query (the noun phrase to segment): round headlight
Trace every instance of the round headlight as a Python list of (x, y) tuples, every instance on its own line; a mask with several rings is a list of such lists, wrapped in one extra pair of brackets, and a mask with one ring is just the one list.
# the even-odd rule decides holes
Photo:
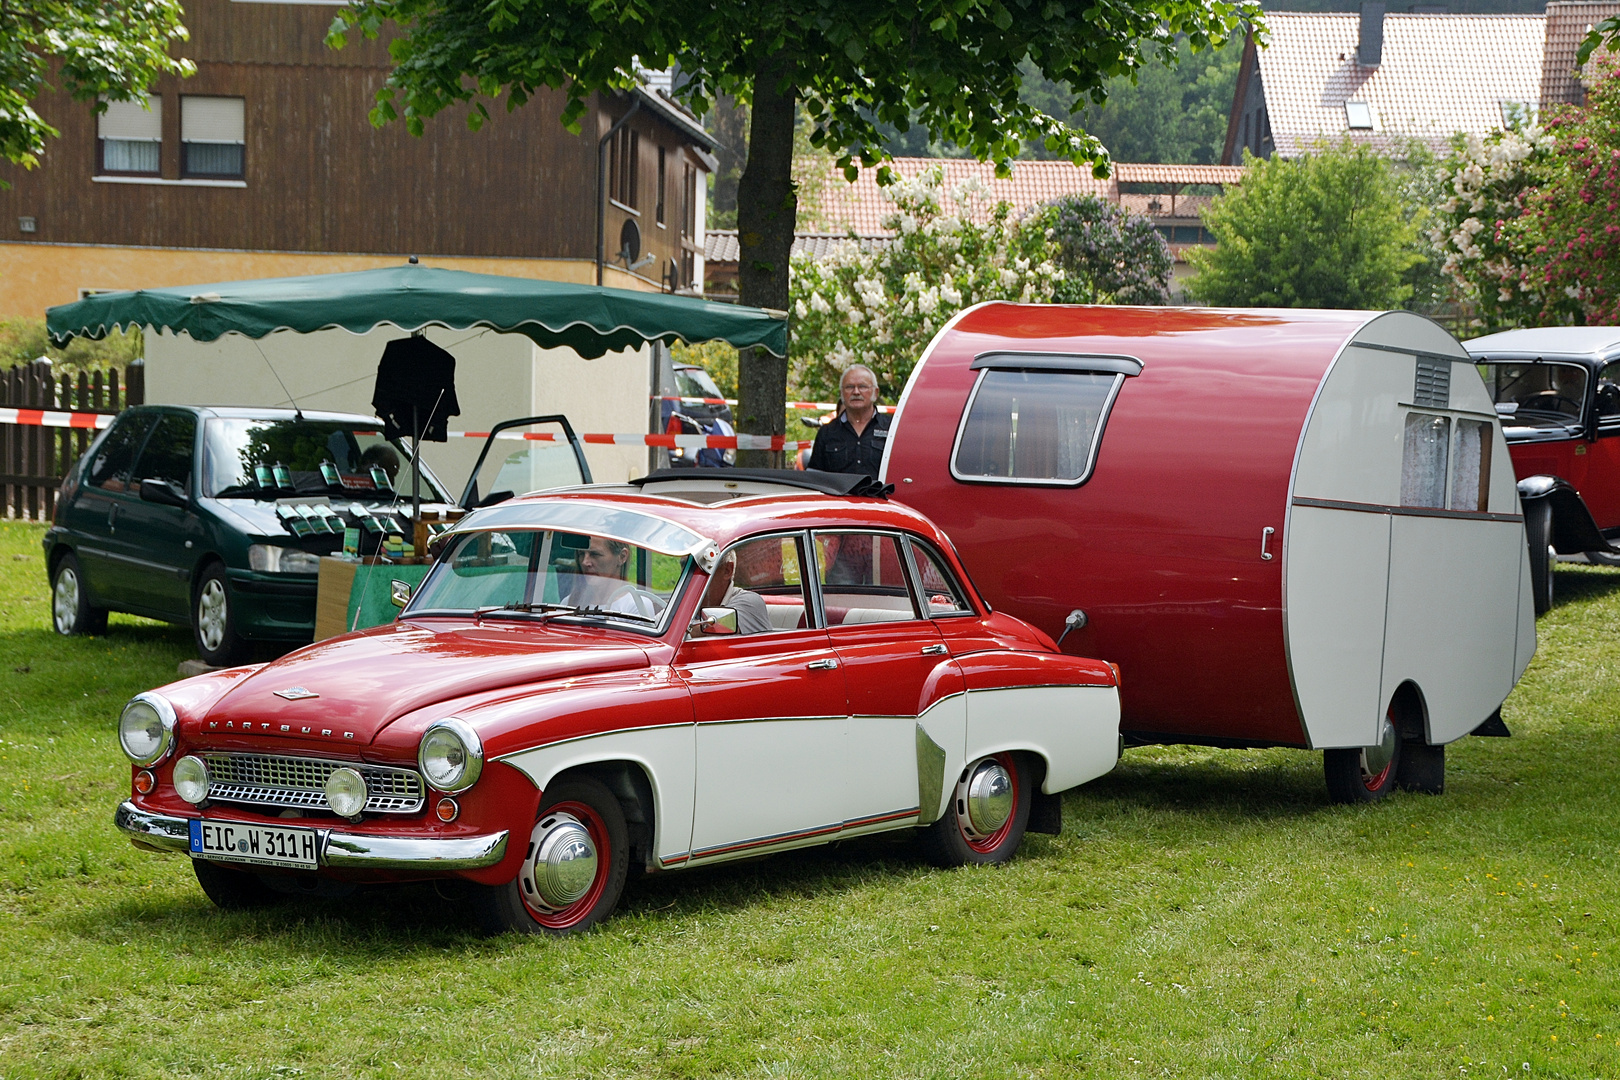
[(341, 767), (333, 771), (328, 777), (324, 785), (328, 804), (335, 813), (346, 818), (357, 817), (363, 810), (367, 800), (367, 788), (363, 777), (353, 768)]
[(121, 714), (118, 727), (120, 747), (135, 764), (150, 765), (164, 757), (172, 747), (175, 712), (165, 699), (153, 693), (144, 693), (129, 701)]
[(176, 762), (172, 772), (172, 783), (178, 795), (187, 802), (194, 804), (200, 804), (207, 798), (209, 786), (208, 770), (202, 759), (191, 754), (181, 758)]
[(481, 742), (471, 726), (453, 717), (435, 722), (424, 735), (419, 746), (419, 765), (429, 784), (437, 790), (455, 793), (471, 787), (477, 780), (481, 772), (483, 755)]

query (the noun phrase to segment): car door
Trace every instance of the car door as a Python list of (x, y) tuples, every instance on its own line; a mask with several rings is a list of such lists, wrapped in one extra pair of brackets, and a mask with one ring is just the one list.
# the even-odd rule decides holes
[(190, 507), (179, 507), (140, 498), (140, 482), (146, 480), (166, 482), (190, 498), (193, 491), (193, 465), (198, 421), (192, 412), (164, 411), (147, 439), (131, 472), (130, 491), (136, 496), (119, 510), (118, 528), (120, 540), (129, 545), (128, 587), (131, 604), (159, 617), (180, 621), (189, 619), (191, 573), (196, 554), (196, 542), (202, 535), (200, 522)]
[(64, 525), (69, 530), (85, 581), (97, 605), (126, 609), (134, 602), (130, 559), (133, 549), (125, 534), (119, 534), (119, 517), (139, 498), (131, 489), (131, 471), (140, 450), (158, 416), (155, 410), (133, 409), (120, 415), (103, 438), (97, 441), (89, 451), (80, 488), (64, 512)]
[(1590, 446), (1587, 466), (1588, 476), (1579, 489), (1600, 530), (1620, 528), (1620, 361), (1610, 361), (1599, 370), (1595, 397), (1596, 417), (1596, 439)]
[(723, 552), (717, 568), (733, 560), (736, 586), (764, 599), (772, 621), (770, 631), (723, 636), (692, 633), (677, 652), (676, 669), (691, 691), (696, 717), (696, 768), (692, 848), (693, 862), (744, 856), (763, 850), (820, 842), (841, 829), (846, 748), (847, 708), (844, 674), (814, 611), (804, 572), (805, 539), (801, 533), (756, 538)]
[(844, 817), (847, 830), (878, 829), (918, 811), (917, 722), (924, 689), (936, 667), (950, 661), (940, 633), (920, 606), (910, 581), (899, 535), (888, 533), (830, 530), (814, 533), (818, 583), (830, 642), (843, 665), (850, 703), (850, 712)]

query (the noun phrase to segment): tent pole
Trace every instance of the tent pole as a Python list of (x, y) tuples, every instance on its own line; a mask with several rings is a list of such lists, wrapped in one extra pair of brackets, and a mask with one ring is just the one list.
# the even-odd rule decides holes
[(413, 427), (412, 464), (412, 502), (413, 512), (412, 517), (413, 529), (416, 521), (420, 520), (420, 426), (418, 408), (414, 403), (412, 407)]

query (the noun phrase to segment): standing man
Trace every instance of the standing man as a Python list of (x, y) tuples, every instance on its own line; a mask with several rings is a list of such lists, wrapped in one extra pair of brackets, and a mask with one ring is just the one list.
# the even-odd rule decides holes
[(864, 365), (856, 364), (845, 369), (840, 382), (840, 414), (817, 431), (807, 467), (814, 470), (849, 473), (863, 473), (875, 479), (878, 475), (892, 417), (877, 411), (877, 382), (874, 372)]

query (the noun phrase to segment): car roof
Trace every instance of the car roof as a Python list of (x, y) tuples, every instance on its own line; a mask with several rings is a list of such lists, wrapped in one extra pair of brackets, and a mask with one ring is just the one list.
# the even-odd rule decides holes
[(1473, 355), (1503, 354), (1518, 357), (1537, 357), (1553, 355), (1579, 357), (1594, 361), (1620, 349), (1620, 327), (1579, 327), (1567, 326), (1517, 329), (1479, 337), (1464, 343), (1465, 348)]
[(290, 408), (251, 407), (245, 406), (221, 406), (155, 403), (142, 404), (133, 408), (159, 408), (178, 409), (192, 412), (200, 416), (230, 419), (294, 420), (301, 416), (304, 420), (322, 422), (342, 422), (381, 430), (382, 422), (378, 417), (355, 413), (308, 410), (296, 411)]
[(721, 475), (712, 480), (685, 480), (638, 487), (631, 484), (596, 484), (531, 493), (497, 505), (511, 507), (561, 500), (590, 502), (607, 507), (634, 509), (677, 524), (723, 545), (741, 537), (764, 532), (800, 530), (806, 528), (868, 528), (909, 531), (920, 534), (938, 544), (947, 543), (942, 533), (927, 517), (910, 508), (883, 498), (840, 496), (760, 481), (728, 481)]

